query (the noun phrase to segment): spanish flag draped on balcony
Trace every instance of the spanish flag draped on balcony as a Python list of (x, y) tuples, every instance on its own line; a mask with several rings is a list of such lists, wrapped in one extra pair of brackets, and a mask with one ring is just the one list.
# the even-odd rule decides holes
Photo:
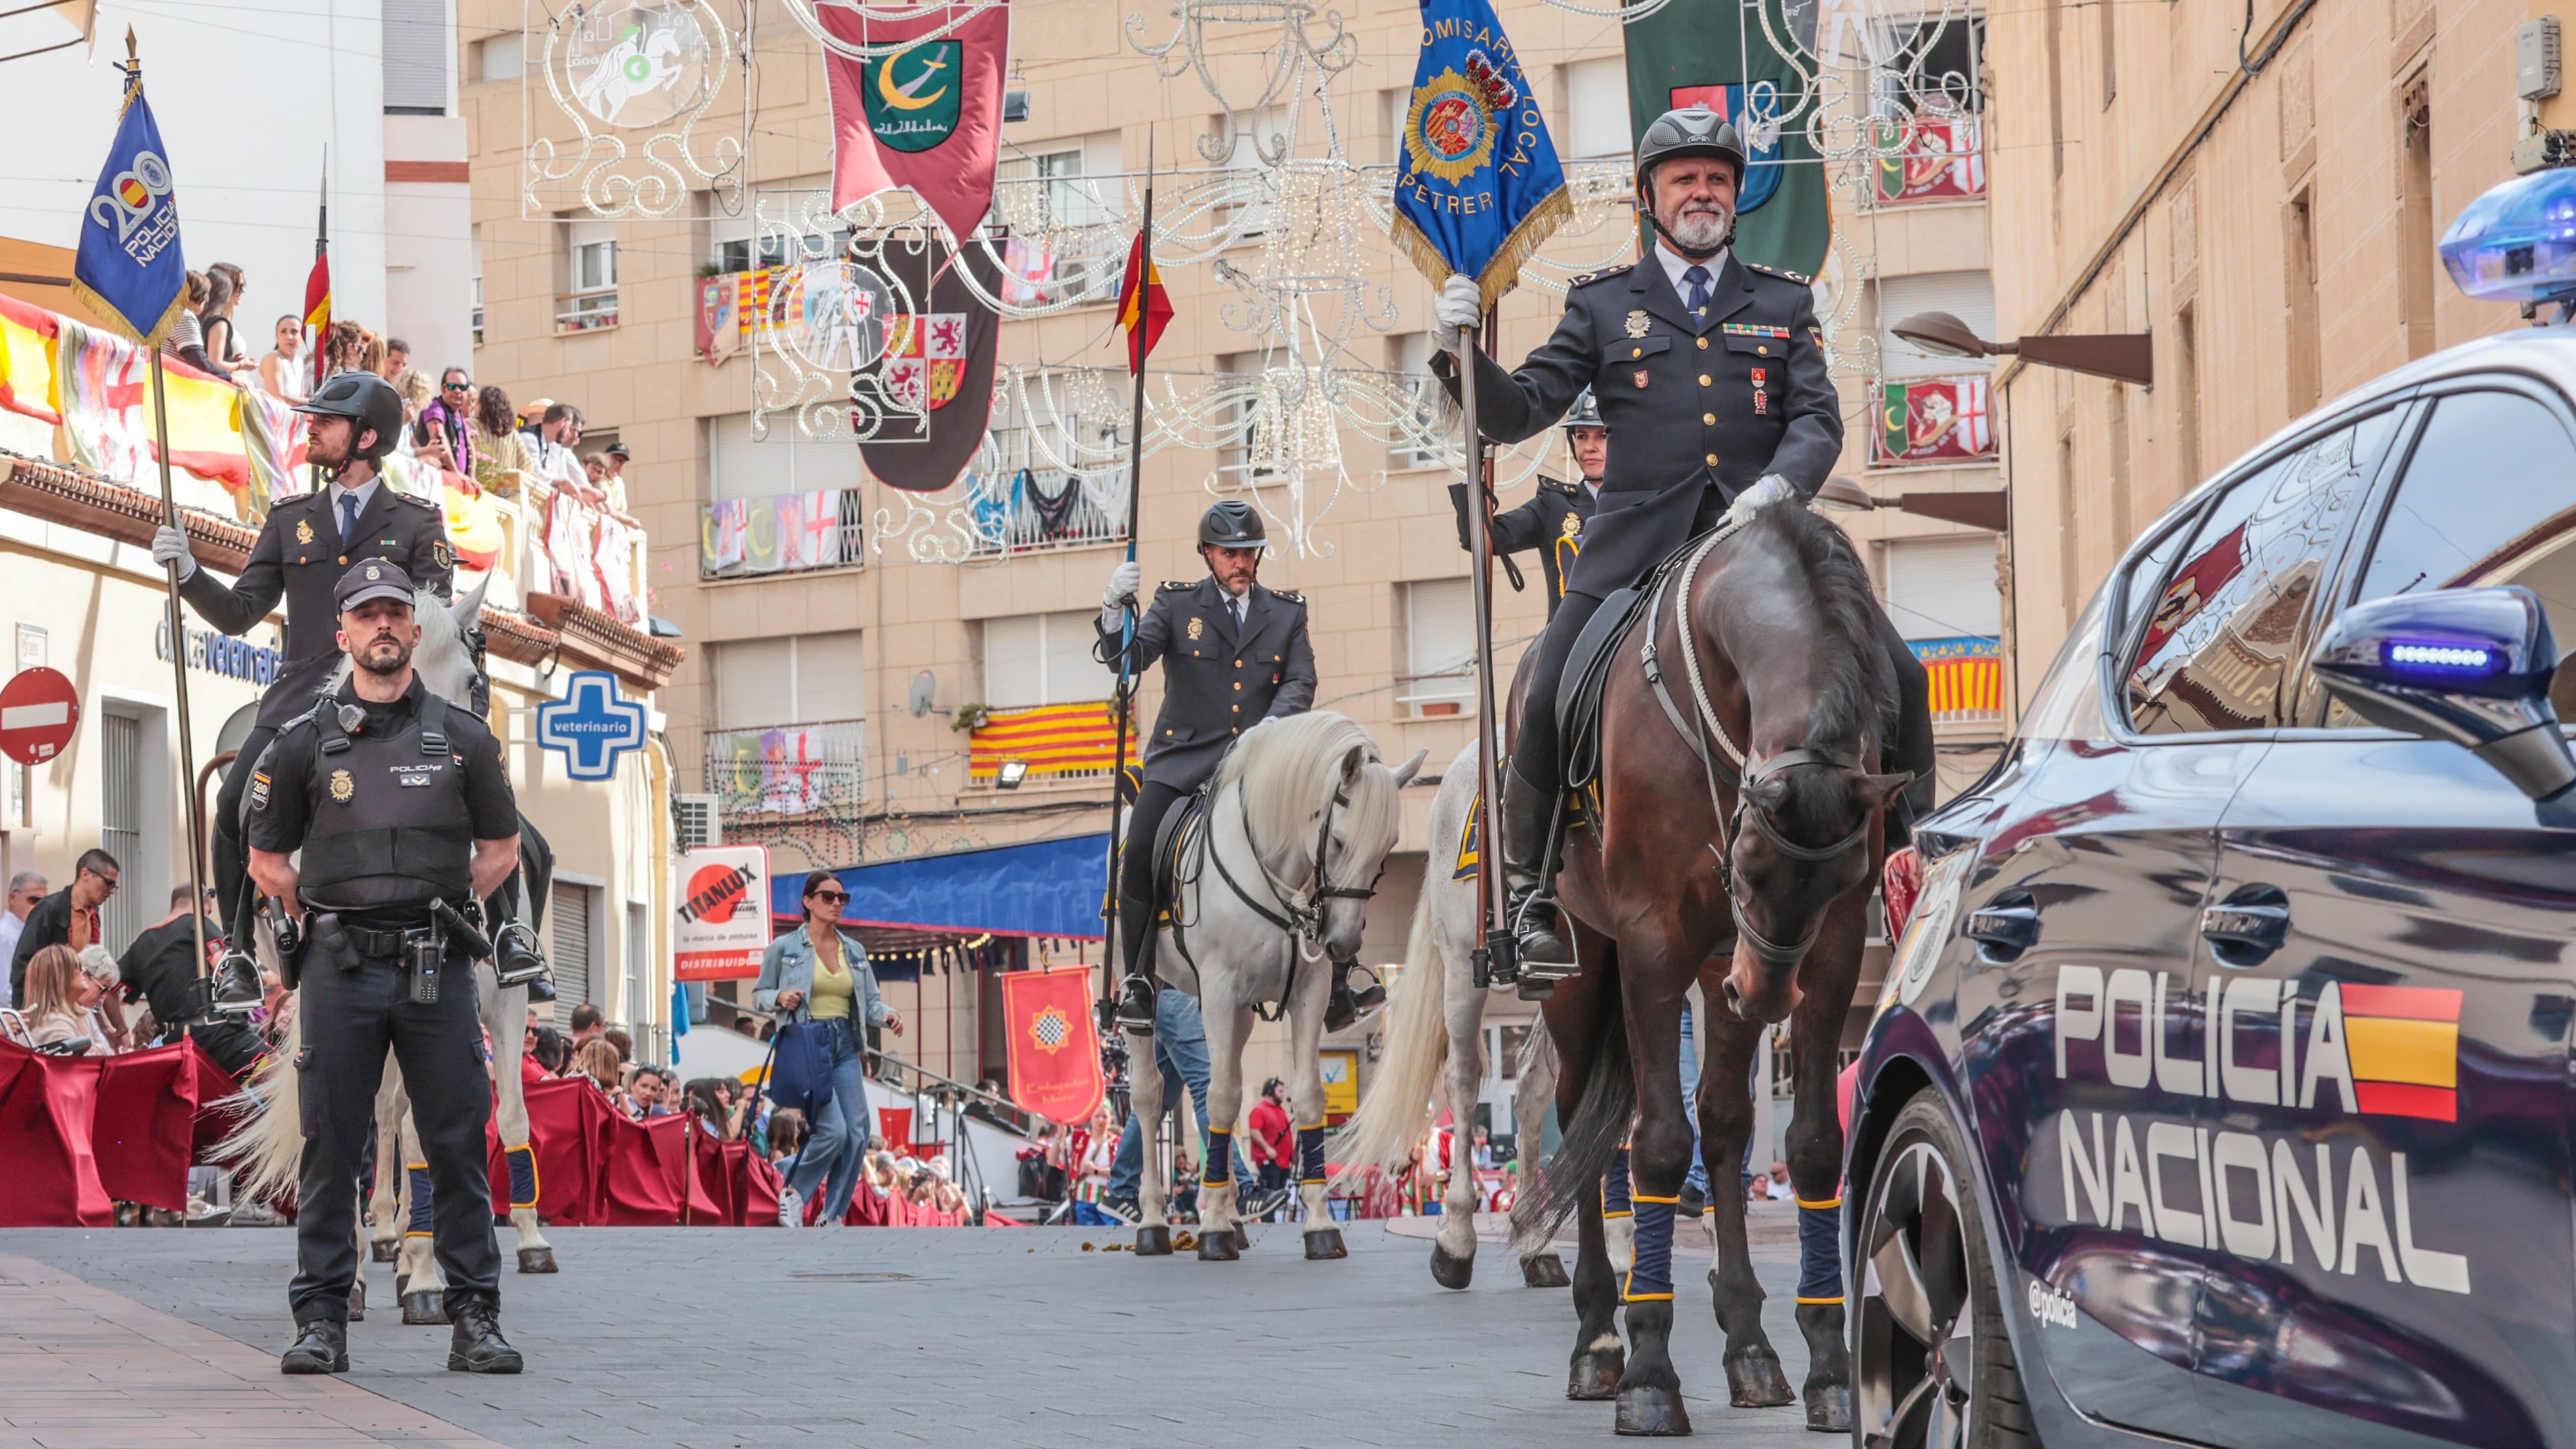
[(1132, 244), (1119, 299), (1119, 323), (1128, 335), (1128, 358), (1132, 375), (1139, 374), (1173, 314), (1174, 310), (1151, 257), (1149, 229), (1140, 229)]

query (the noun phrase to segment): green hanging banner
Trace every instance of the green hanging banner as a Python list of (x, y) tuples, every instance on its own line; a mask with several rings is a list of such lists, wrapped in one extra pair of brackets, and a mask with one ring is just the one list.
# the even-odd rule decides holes
[(1807, 70), (1781, 46), (1805, 43), (1786, 18), (1784, 0), (1673, 0), (1651, 15), (1624, 26), (1633, 140), (1667, 110), (1702, 104), (1727, 116), (1745, 143), (1749, 165), (1739, 200), (1735, 253), (1744, 260), (1812, 277), (1824, 262), (1832, 232), (1831, 208), (1823, 161), (1806, 130), (1816, 104)]

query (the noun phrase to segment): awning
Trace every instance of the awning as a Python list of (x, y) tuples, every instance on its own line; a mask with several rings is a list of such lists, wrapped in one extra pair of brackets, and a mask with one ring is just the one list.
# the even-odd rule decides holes
[[(851, 895), (840, 916), (845, 923), (936, 932), (1092, 940), (1104, 939), (1103, 907), (1109, 835), (1098, 833), (844, 868), (835, 873)], [(773, 914), (791, 919), (801, 918), (802, 875), (781, 873), (773, 878)]]

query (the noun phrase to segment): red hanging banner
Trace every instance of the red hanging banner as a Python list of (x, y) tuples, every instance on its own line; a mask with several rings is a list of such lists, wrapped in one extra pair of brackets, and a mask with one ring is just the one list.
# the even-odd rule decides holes
[(1002, 976), (1008, 1039), (1009, 1084), (1013, 1100), (1024, 1109), (1068, 1126), (1086, 1122), (1102, 1100), (1104, 1087), (1092, 1007), (1095, 970), (1079, 965), (1052, 970), (1015, 972)]

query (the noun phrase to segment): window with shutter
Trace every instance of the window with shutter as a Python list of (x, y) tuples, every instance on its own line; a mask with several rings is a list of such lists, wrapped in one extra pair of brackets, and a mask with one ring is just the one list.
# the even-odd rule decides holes
[(1055, 704), (1107, 700), (1114, 690), (1115, 678), (1109, 669), (1095, 660), (1091, 650), (1097, 637), (1094, 611), (1070, 611), (1040, 616), (1043, 629), (1046, 703)]
[(790, 717), (797, 722), (826, 722), (862, 719), (866, 714), (866, 678), (861, 631), (799, 636), (795, 639), (795, 713)]
[(1624, 58), (1615, 56), (1567, 65), (1567, 155), (1569, 159), (1623, 157), (1632, 153), (1627, 81)]
[(447, 65), (449, 50), (446, 0), (381, 0), (383, 111), (390, 115), (445, 115), (447, 107)]
[(987, 705), (995, 709), (1024, 708), (1045, 703), (1044, 674), (1044, 628), (1042, 615), (986, 619), (982, 625)]
[(489, 37), (477, 43), (480, 81), (491, 82), (522, 79), (524, 73), (525, 42), (522, 34), (513, 33)]
[(1471, 582), (1463, 578), (1419, 581), (1403, 585), (1408, 677), (1399, 699), (1411, 705), (1416, 716), (1460, 714), (1474, 694), (1473, 667), (1475, 652)]
[(2001, 633), (2001, 600), (1996, 581), (1995, 547), (1990, 537), (1901, 540), (1888, 545), (1888, 612), (1906, 639), (1929, 639), (1965, 636), (1995, 638)]
[(795, 655), (792, 637), (724, 642), (714, 645), (716, 671), (718, 728), (724, 730), (751, 729), (795, 722)]
[(599, 1004), (592, 991), (596, 973), (593, 915), (599, 888), (557, 880), (553, 885), (549, 919), (553, 947), (549, 964), (560, 1003), (567, 1016), (579, 1004)]
[(1896, 337), (1888, 328), (1914, 314), (1931, 311), (1949, 312), (1982, 338), (1995, 338), (1995, 307), (1991, 273), (1981, 270), (1884, 277), (1878, 281), (1879, 324), (1881, 331), (1882, 375), (1889, 380), (1991, 370), (1991, 359), (1936, 356)]

